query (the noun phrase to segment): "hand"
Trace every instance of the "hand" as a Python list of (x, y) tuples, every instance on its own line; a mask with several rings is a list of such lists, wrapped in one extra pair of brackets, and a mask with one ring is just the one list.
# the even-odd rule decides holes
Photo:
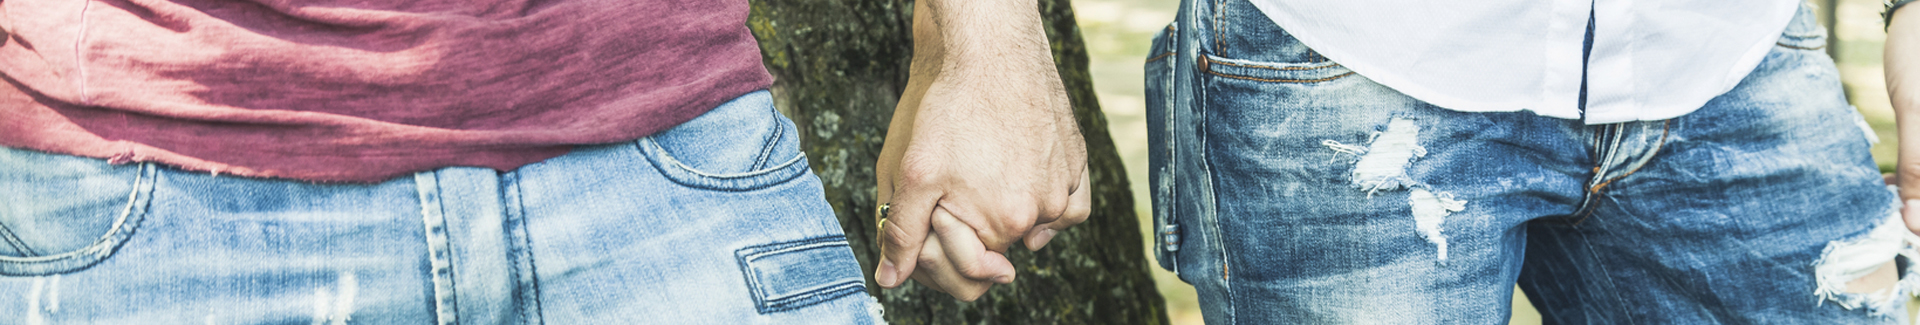
[(1904, 205), (1901, 212), (1910, 231), (1920, 235), (1920, 14), (1912, 14), (1918, 7), (1908, 6), (1897, 10), (1889, 26), (1885, 45), (1884, 62), (1886, 81), (1895, 113), (1898, 136), (1898, 160), (1895, 176), (1889, 179), (1889, 183), (1898, 185), (1900, 198)]
[[(874, 278), (884, 287), (898, 287), (902, 278), (913, 278), (964, 300), (978, 296), (972, 289), (988, 280), (1007, 284), (1015, 274), (1002, 253), (1017, 239), (1038, 250), (1060, 230), (1085, 220), (1090, 210), (1084, 144), (1050, 54), (1034, 2), (1009, 0), (954, 1), (947, 3), (917, 2), (915, 20), (915, 56), (907, 90), (896, 110), (877, 170), (879, 199), (893, 208), (888, 224), (881, 229), (882, 258)], [(934, 274), (915, 274), (916, 267), (935, 267)], [(954, 274), (971, 282), (954, 280)], [(926, 237), (930, 229), (938, 238)]]

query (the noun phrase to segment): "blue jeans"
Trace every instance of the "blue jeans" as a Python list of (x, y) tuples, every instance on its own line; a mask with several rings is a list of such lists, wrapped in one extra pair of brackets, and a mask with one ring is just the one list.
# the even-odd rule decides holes
[[(1593, 125), (1527, 113), (1465, 113), (1438, 108), (1367, 80), (1299, 43), (1244, 0), (1190, 1), (1183, 2), (1177, 22), (1156, 38), (1147, 64), (1152, 194), (1159, 262), (1196, 287), (1208, 324), (1306, 323), (1477, 324), (1506, 322), (1515, 282), (1549, 323), (1798, 323), (1807, 324), (1886, 323), (1905, 318), (1903, 300), (1916, 284), (1907, 258), (1895, 195), (1887, 189), (1869, 153), (1871, 133), (1845, 99), (1821, 29), (1804, 9), (1759, 67), (1738, 86), (1693, 113), (1669, 120)], [(1897, 259), (1904, 280), (1889, 292), (1849, 293), (1846, 283)]]
[(503, 173), (484, 168), (450, 167), (374, 184), (328, 184), (222, 176), (145, 164), (112, 165), (100, 160), (0, 147), (0, 293), (0, 324), (606, 324), (773, 324), (878, 322), (879, 306), (864, 290), (862, 274), (817, 179), (810, 172), (791, 122), (774, 110), (769, 94), (762, 90), (737, 98), (683, 125), (638, 141), (578, 148), (569, 154)]

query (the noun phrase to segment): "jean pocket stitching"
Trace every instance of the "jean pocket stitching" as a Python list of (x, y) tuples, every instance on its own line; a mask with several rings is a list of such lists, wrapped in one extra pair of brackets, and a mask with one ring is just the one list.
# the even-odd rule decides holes
[(773, 127), (775, 129), (770, 134), (766, 140), (760, 154), (756, 157), (755, 162), (750, 168), (750, 170), (759, 170), (763, 168), (772, 157), (773, 153), (784, 139), (784, 123), (775, 123)]
[(143, 163), (136, 174), (133, 189), (129, 196), (128, 201), (109, 230), (93, 243), (74, 251), (42, 256), (18, 257), (0, 256), (0, 275), (9, 276), (42, 276), (75, 272), (95, 265), (109, 258), (128, 241), (148, 213), (149, 205), (156, 180), (157, 167), (151, 163)]
[(649, 162), (667, 178), (680, 185), (703, 189), (725, 191), (746, 191), (755, 190), (775, 185), (798, 178), (808, 170), (804, 153), (797, 154), (793, 158), (767, 168), (741, 173), (723, 174), (701, 171), (685, 164), (675, 158), (663, 147), (649, 137), (636, 141), (636, 145)]
[(761, 314), (780, 312), (807, 307), (859, 292), (865, 290), (860, 278), (852, 277), (845, 279), (824, 281), (810, 286), (796, 293), (774, 296), (781, 293), (768, 292), (761, 276), (755, 271), (754, 262), (762, 258), (819, 249), (851, 248), (844, 236), (837, 235), (746, 247), (735, 251), (736, 255), (757, 310)]
[(1281, 64), (1239, 61), (1215, 57), (1211, 55), (1202, 55), (1198, 61), (1198, 69), (1215, 76), (1233, 79), (1278, 83), (1294, 83), (1298, 84), (1326, 82), (1341, 79), (1356, 74), (1338, 63), (1329, 61), (1289, 64)]
[(1172, 56), (1177, 52), (1171, 51), (1167, 51), (1162, 53), (1157, 54), (1147, 59), (1144, 63), (1153, 63), (1167, 58)]
[(18, 238), (16, 234), (3, 224), (0, 224), (0, 240), (4, 240), (8, 247), (10, 247), (21, 254), (29, 257), (38, 255), (39, 254), (29, 247), (25, 245), (24, 241)]
[[(1776, 42), (1776, 46), (1789, 49), (1813, 51), (1825, 49), (1828, 45), (1822, 40), (1798, 42), (1791, 42), (1784, 40)], [(1818, 45), (1801, 45), (1796, 43), (1814, 43)]]

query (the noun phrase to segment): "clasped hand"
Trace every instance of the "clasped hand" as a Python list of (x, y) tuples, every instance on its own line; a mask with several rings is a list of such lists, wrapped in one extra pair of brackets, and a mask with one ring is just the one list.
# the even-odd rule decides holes
[[(910, 279), (968, 302), (977, 298), (995, 283), (1011, 283), (1017, 274), (1004, 254), (1018, 240), (1030, 249), (1041, 249), (1059, 231), (1085, 220), (1090, 212), (1089, 180), (1086, 171), (1086, 149), (1031, 1), (919, 1), (914, 19), (915, 55), (907, 88), (895, 111), (876, 170), (878, 202), (889, 204), (889, 214), (878, 233), (882, 255), (874, 277), (882, 287), (893, 288)], [(972, 40), (981, 35), (1001, 35), (989, 46)], [(999, 23), (986, 28), (969, 19), (993, 19)]]

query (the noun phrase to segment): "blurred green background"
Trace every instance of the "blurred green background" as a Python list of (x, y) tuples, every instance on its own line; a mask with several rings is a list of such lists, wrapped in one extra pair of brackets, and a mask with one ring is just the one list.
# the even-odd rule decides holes
[[(1152, 35), (1173, 21), (1177, 0), (1071, 0), (1091, 58), (1091, 69), (1100, 103), (1109, 120), (1110, 131), (1127, 166), (1143, 231), (1151, 241), (1148, 189), (1145, 111), (1142, 68)], [(1885, 89), (1881, 63), (1884, 34), (1878, 14), (1882, 5), (1879, 0), (1810, 0), (1821, 11), (1823, 23), (1832, 23), (1829, 53), (1834, 54), (1851, 100), (1883, 140), (1872, 150), (1882, 170), (1890, 170), (1894, 158), (1896, 137), (1894, 133), (1892, 112)], [(1157, 285), (1169, 304), (1169, 314), (1175, 324), (1202, 324), (1193, 288), (1155, 266), (1154, 271)], [(1538, 315), (1516, 289), (1513, 324), (1540, 324)]]

